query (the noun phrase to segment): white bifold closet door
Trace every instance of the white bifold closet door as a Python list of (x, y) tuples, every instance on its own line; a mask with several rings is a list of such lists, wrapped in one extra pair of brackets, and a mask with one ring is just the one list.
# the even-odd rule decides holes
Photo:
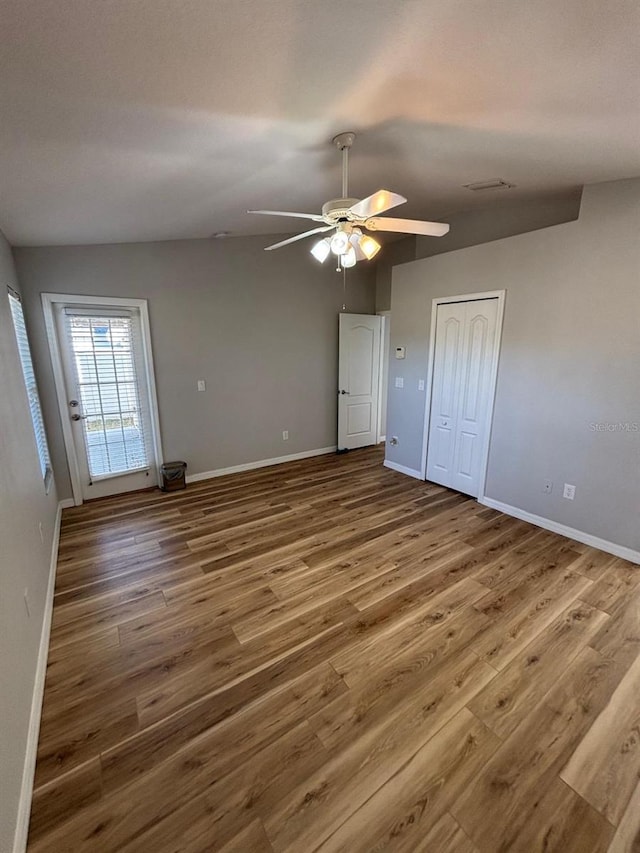
[(470, 301), (441, 304), (437, 306), (436, 332), (426, 474), (427, 479), (478, 498), (481, 485), (480, 480), (491, 417), (491, 398), (492, 369), (497, 331), (498, 298), (489, 298)]

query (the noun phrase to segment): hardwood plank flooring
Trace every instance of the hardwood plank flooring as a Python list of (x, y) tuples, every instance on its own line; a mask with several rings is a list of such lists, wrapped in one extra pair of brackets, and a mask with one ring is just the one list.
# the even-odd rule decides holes
[(640, 685), (640, 567), (498, 513), (437, 485), (418, 482), (384, 468), (378, 448), (327, 456), (201, 482), (175, 493), (148, 492), (114, 497), (64, 511), (53, 619), (28, 850), (157, 853), (338, 853), (390, 850), (405, 853), (639, 853), (640, 751), (638, 700)]

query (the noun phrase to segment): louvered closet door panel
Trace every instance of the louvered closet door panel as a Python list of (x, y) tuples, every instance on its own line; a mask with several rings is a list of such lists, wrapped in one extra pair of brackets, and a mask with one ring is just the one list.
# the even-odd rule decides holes
[(465, 314), (464, 303), (454, 303), (438, 306), (436, 330), (436, 341), (432, 390), (432, 400), (430, 422), (427, 479), (445, 485), (450, 485), (454, 460), (460, 376), (462, 365)]
[(464, 338), (461, 365), (454, 461), (451, 485), (460, 491), (477, 496), (479, 492), (479, 479), (482, 465), (483, 445), (488, 427), (488, 414), (491, 371), (497, 319), (497, 299), (465, 303)]

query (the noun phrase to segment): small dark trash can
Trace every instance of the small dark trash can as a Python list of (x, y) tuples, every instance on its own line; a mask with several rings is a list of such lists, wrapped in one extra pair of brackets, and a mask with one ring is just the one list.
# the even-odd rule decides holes
[(187, 463), (183, 461), (174, 461), (172, 462), (164, 463), (161, 467), (162, 482), (161, 489), (166, 492), (184, 489), (186, 487), (185, 476), (185, 472), (187, 467)]

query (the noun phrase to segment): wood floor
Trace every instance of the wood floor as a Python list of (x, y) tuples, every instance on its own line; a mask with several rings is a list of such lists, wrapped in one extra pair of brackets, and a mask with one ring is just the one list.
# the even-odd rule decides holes
[(485, 508), (469, 498), (382, 468), (379, 450), (367, 450), (299, 462), (195, 484), (180, 492), (123, 496), (65, 510), (29, 844), (29, 850), (167, 853), (174, 851), (293, 851), (427, 851), (431, 853), (639, 851), (640, 842), (640, 568)]

